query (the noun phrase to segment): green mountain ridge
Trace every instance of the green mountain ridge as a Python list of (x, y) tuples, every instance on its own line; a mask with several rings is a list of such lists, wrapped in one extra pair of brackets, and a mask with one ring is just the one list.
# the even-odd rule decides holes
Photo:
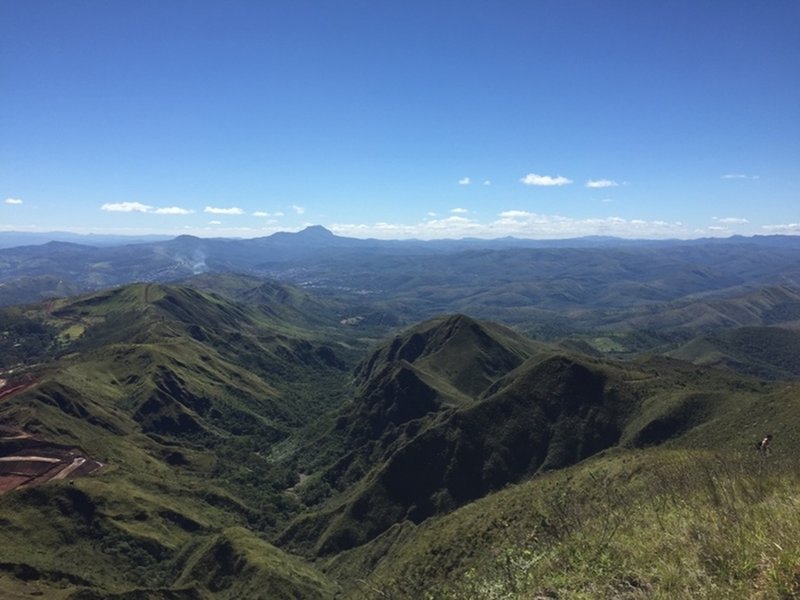
[(796, 379), (800, 374), (800, 329), (789, 329), (777, 327), (741, 327), (699, 336), (688, 343), (668, 353), (670, 356), (699, 365), (723, 368), (768, 379)]
[[(334, 518), (329, 514), (323, 516), (329, 523), (322, 534), (315, 535), (317, 552), (324, 555), (348, 549), (365, 542), (397, 523), (407, 520), (418, 523), (433, 515), (444, 513), (542, 469), (565, 467), (614, 444), (621, 436), (617, 413), (623, 410), (621, 392), (615, 389), (606, 390), (605, 376), (565, 357), (555, 356), (524, 365), (500, 391), (472, 405), (448, 413), (393, 452), (382, 466), (365, 476), (363, 487), (347, 490), (345, 503), (336, 509)], [(291, 529), (285, 540), (290, 541), (295, 532)]]
[[(714, 417), (714, 405), (723, 404), (722, 393), (703, 393), (710, 380), (698, 377), (698, 371), (679, 362), (616, 363), (545, 350), (532, 344), (527, 348), (532, 357), (515, 367), (512, 363), (467, 402), (462, 395), (456, 402), (444, 391), (455, 387), (451, 381), (430, 386), (416, 365), (441, 353), (440, 338), (447, 339), (455, 323), (481, 332), (472, 339), (487, 340), (486, 330), (475, 320), (457, 316), (422, 324), (375, 351), (361, 367), (363, 394), (336, 427), (353, 433), (343, 438), (347, 454), (322, 473), (321, 479), (336, 493), (318, 512), (300, 516), (281, 537), (279, 541), (325, 557), (366, 543), (404, 521), (419, 523), (434, 515), (445, 514), (469, 502), (540, 472), (567, 467), (613, 447), (645, 447), (683, 436)], [(713, 381), (724, 389), (742, 389), (743, 383), (735, 377), (719, 374)], [(459, 344), (468, 365), (484, 352), (480, 345)], [(452, 367), (437, 371), (457, 379), (463, 371)]]

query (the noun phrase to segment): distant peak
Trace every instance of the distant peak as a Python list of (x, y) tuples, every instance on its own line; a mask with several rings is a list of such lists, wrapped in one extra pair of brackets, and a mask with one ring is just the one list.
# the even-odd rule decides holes
[(331, 231), (320, 225), (312, 225), (314, 226), (309, 226), (298, 232), (298, 235), (301, 235), (305, 237), (313, 237), (317, 238), (330, 237), (336, 237)]

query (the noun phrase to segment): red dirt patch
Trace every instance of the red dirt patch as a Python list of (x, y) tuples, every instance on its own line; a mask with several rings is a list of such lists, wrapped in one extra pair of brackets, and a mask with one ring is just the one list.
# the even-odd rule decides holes
[(30, 477), (10, 475), (0, 475), (0, 494), (17, 488), (29, 481)]
[(79, 448), (52, 443), (18, 430), (0, 426), (0, 494), (20, 487), (39, 484), (49, 481), (88, 475), (96, 471), (104, 465), (90, 458)]
[(11, 383), (4, 379), (2, 385), (0, 385), (0, 401), (4, 400), (14, 394), (24, 390), (36, 383), (34, 379), (29, 377), (22, 380)]

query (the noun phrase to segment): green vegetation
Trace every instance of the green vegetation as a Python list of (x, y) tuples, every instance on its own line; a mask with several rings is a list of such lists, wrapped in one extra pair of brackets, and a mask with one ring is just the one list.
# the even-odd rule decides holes
[(767, 379), (792, 379), (800, 376), (800, 331), (773, 327), (742, 327), (706, 334), (669, 353), (668, 355), (700, 365), (725, 368)]
[[(300, 328), (290, 322), (268, 319), (265, 305), (245, 305), (183, 287), (166, 287), (141, 284), (49, 304), (41, 317), (52, 340), (62, 333), (61, 360), (28, 371), (35, 384), (2, 401), (3, 424), (66, 447), (74, 447), (106, 465), (97, 476), (17, 490), (0, 496), (0, 514), (4, 520), (0, 557), (0, 572), (14, 581), (8, 585), (22, 595), (25, 582), (56, 597), (99, 598), (123, 596), (139, 588), (157, 588), (152, 597), (242, 597), (254, 589), (270, 590), (283, 597), (330, 597), (332, 588), (323, 577), (263, 541), (299, 508), (296, 500), (285, 491), (296, 482), (296, 472), (267, 458), (273, 446), (296, 429), (341, 402), (354, 342), (344, 346), (340, 336)], [(202, 560), (198, 552), (225, 554), (231, 565), (190, 584), (182, 585), (186, 565)], [(74, 332), (77, 324), (85, 330), (81, 336), (66, 338), (63, 332)], [(248, 582), (238, 582), (239, 572), (247, 573)], [(18, 323), (35, 322), (27, 316)]]
[(213, 598), (271, 597), (332, 598), (334, 586), (321, 574), (259, 538), (252, 530), (237, 526), (243, 521), (236, 511), (245, 509), (222, 491), (183, 489), (183, 495), (142, 482), (132, 485), (119, 476), (108, 482), (77, 480), (74, 485), (52, 484), (3, 496), (2, 510), (6, 518), (4, 536), (14, 547), (3, 547), (1, 565), (5, 576), (21, 590), (20, 580), (29, 582), (29, 592), (39, 588), (50, 589), (53, 597), (86, 598), (138, 597), (134, 590), (147, 590), (152, 598), (186, 597)]
[[(250, 277), (205, 274), (182, 285), (137, 284), (3, 311), (4, 349), (26, 339), (25, 356), (6, 358), (10, 365), (24, 364), (25, 382), (0, 399), (0, 456), (18, 456), (23, 449), (74, 449), (104, 466), (91, 474), (0, 493), (0, 588), (7, 598), (202, 600), (244, 598), (740, 598), (800, 597), (800, 469), (800, 389), (796, 383), (796, 332), (780, 319), (794, 317), (792, 292), (774, 288), (725, 301), (727, 317), (740, 308), (760, 325), (716, 330), (633, 328), (626, 308), (575, 316), (567, 338), (532, 340), (509, 328), (461, 314), (438, 316), (398, 332), (385, 304), (348, 306), (340, 299)], [(771, 455), (758, 455), (754, 443), (768, 433), (775, 435)], [(520, 288), (504, 292), (506, 307), (530, 297)], [(590, 293), (579, 284), (563, 285), (565, 299)], [(606, 320), (610, 329), (579, 332), (591, 320)], [(438, 291), (420, 291), (436, 307)], [(635, 353), (659, 345), (670, 352)], [(489, 260), (477, 252), (470, 261)], [(684, 277), (700, 282), (704, 273)]]
[(0, 310), (0, 371), (11, 367), (40, 362), (48, 357), (57, 346), (56, 335), (56, 330), (41, 319), (28, 317), (20, 309), (8, 308)]
[[(554, 472), (483, 499), (440, 519), (428, 521), (416, 528), (403, 527), (369, 546), (337, 558), (332, 568), (359, 583), (350, 589), (349, 597), (450, 599), (566, 597), (573, 598), (791, 598), (800, 594), (800, 524), (796, 517), (800, 502), (797, 455), (773, 456), (766, 460), (756, 455), (675, 450), (617, 453), (562, 471)], [(369, 574), (347, 571), (360, 560), (368, 565)]]
[(199, 584), (212, 592), (215, 598), (235, 600), (242, 598), (293, 598), (314, 600), (333, 598), (336, 587), (326, 577), (300, 560), (259, 539), (243, 528), (227, 529), (209, 540), (192, 554), (178, 580), (177, 585), (195, 586)]

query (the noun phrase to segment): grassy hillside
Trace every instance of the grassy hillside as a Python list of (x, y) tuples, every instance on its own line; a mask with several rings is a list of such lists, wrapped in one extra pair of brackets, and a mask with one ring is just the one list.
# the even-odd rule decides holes
[[(750, 430), (746, 448), (765, 431), (756, 421), (732, 424), (728, 415), (741, 415), (743, 401), (751, 408), (762, 393), (762, 384), (722, 372), (711, 372), (677, 361), (657, 357), (635, 363), (610, 362), (572, 354), (539, 352), (504, 375), (499, 375), (470, 401), (450, 401), (443, 388), (427, 384), (416, 367), (400, 356), (415, 358), (436, 355), (434, 339), (453, 322), (446, 320), (420, 327), (432, 333), (425, 344), (407, 345), (421, 333), (415, 328), (375, 352), (361, 368), (367, 377), (362, 388), (366, 391), (335, 423), (343, 448), (333, 461), (302, 484), (301, 497), (313, 509), (297, 518), (279, 540), (313, 555), (330, 556), (370, 542), (402, 523), (420, 523), (433, 516), (445, 514), (501, 488), (537, 474), (567, 467), (612, 448), (643, 448), (706, 435), (718, 448)], [(457, 378), (458, 369), (442, 370)], [(382, 370), (376, 367), (383, 360), (389, 365)]]
[[(0, 573), (16, 594), (36, 586), (58, 597), (90, 598), (139, 597), (131, 590), (156, 587), (149, 598), (241, 597), (262, 588), (287, 597), (330, 597), (333, 589), (326, 579), (264, 541), (300, 506), (285, 490), (293, 484), (297, 474), (266, 459), (273, 445), (310, 420), (341, 402), (353, 349), (339, 337), (329, 337), (285, 320), (270, 320), (262, 309), (183, 287), (141, 284), (26, 309), (26, 319), (38, 318), (58, 342), (49, 356), (60, 356), (56, 362), (23, 366), (31, 385), (2, 400), (0, 419), (9, 441), (1, 447), (8, 456), (18, 455), (16, 437), (33, 436), (40, 448), (50, 444), (76, 449), (104, 466), (92, 476), (16, 490), (0, 495), (0, 512), (4, 520), (0, 550)], [(215, 572), (200, 572), (209, 555), (227, 557)], [(236, 580), (243, 571), (248, 580)]]
[(635, 397), (622, 389), (622, 383), (606, 371), (563, 357), (555, 356), (550, 358), (533, 359), (508, 376), (509, 381), (496, 383), (501, 390), (470, 406), (446, 412), (417, 426), (415, 434), (406, 433), (407, 441), (393, 448), (384, 462), (369, 471), (357, 486), (351, 486), (330, 506), (295, 523), (285, 539), (314, 540), (316, 553), (328, 554), (350, 548), (370, 540), (396, 523), (406, 520), (418, 523), (433, 515), (444, 513), (537, 471), (566, 466), (615, 444), (619, 438), (624, 417)]
[(701, 336), (673, 351), (668, 355), (700, 365), (724, 368), (768, 379), (792, 379), (800, 376), (800, 330), (795, 330), (772, 327), (744, 327), (715, 332)]
[[(800, 594), (800, 537), (796, 512), (800, 504), (798, 412), (799, 408), (797, 384), (745, 390), (728, 389), (705, 418), (655, 447), (636, 449), (638, 423), (632, 422), (620, 445), (569, 468), (548, 471), (447, 513), (415, 524), (407, 520), (398, 523), (370, 542), (332, 557), (325, 568), (330, 575), (349, 583), (345, 598), (524, 598), (547, 597), (594, 598), (793, 598)], [(766, 458), (755, 452), (752, 442), (769, 430), (777, 441)]]
[(369, 545), (335, 557), (329, 565), (331, 574), (353, 583), (345, 598), (439, 598), (446, 599), (562, 597), (584, 599), (607, 598), (793, 598), (800, 594), (798, 526), (798, 462), (791, 454), (765, 461), (754, 455), (733, 455), (684, 450), (661, 450), (603, 456), (563, 471), (555, 471), (474, 502), (457, 511), (416, 526), (403, 523)]
[(505, 374), (542, 347), (511, 330), (492, 323), (479, 322), (464, 315), (455, 315), (431, 320), (407, 330), (376, 350), (357, 370), (358, 381), (364, 386), (372, 375), (384, 365), (396, 361), (406, 361), (435, 379), (445, 382), (467, 397), (476, 396), (499, 376)]
[[(287, 286), (246, 278), (214, 275), (198, 279), (198, 287), (140, 284), (5, 311), (0, 343), (12, 350), (21, 338), (37, 342), (11, 359), (14, 381), (0, 385), (0, 459), (0, 481), (9, 485), (59, 452), (79, 467), (84, 459), (100, 467), (0, 493), (0, 590), (9, 598), (131, 599), (298, 598), (710, 598), (733, 597), (788, 598), (800, 594), (797, 457), (800, 453), (800, 390), (795, 383), (762, 380), (711, 364), (700, 340), (671, 356), (652, 355), (628, 361), (610, 360), (579, 336), (560, 346), (527, 339), (510, 329), (461, 314), (437, 317), (366, 347), (385, 325), (358, 325), (338, 302)], [(734, 360), (747, 348), (751, 362), (792, 376), (793, 331), (760, 326), (706, 336), (703, 342)], [(790, 297), (771, 290), (757, 318), (791, 316)], [(753, 444), (768, 432), (774, 436), (771, 456), (758, 456)]]
[(336, 586), (310, 566), (267, 543), (239, 513), (247, 509), (222, 490), (171, 490), (113, 475), (95, 479), (76, 480), (73, 485), (53, 484), (0, 496), (0, 506), (5, 516), (0, 577), (4, 590), (15, 590), (19, 597), (44, 597), (78, 599), (145, 598), (237, 598), (250, 597), (333, 598)]
[(697, 298), (642, 310), (637, 314), (628, 315), (627, 324), (633, 328), (659, 329), (666, 330), (676, 328), (683, 328), (694, 331), (737, 327), (791, 325), (800, 322), (800, 294), (795, 287), (787, 285), (760, 287), (755, 290), (747, 289), (736, 294), (719, 297), (714, 296)]

